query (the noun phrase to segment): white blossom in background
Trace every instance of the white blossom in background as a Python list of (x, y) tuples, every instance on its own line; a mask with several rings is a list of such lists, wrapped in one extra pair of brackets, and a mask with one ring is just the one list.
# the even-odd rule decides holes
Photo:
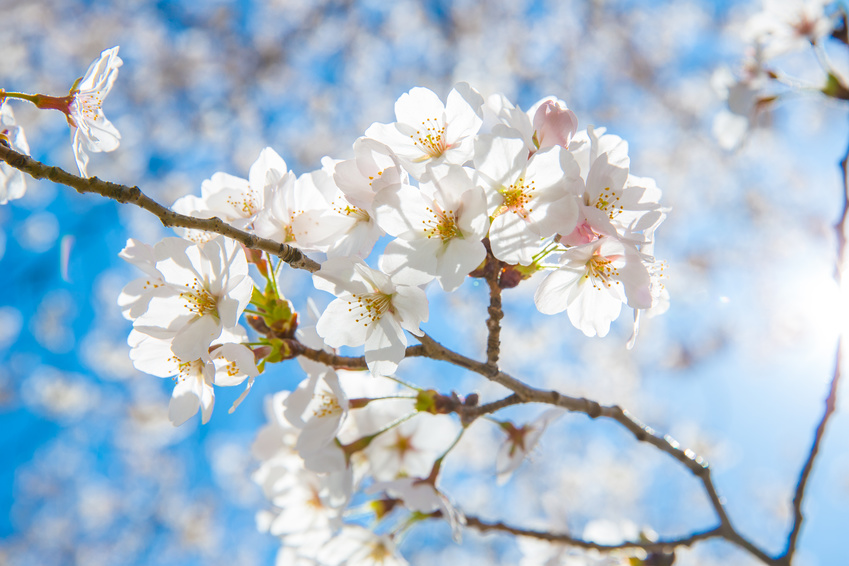
[[(12, 109), (5, 99), (0, 98), (0, 143), (5, 143), (19, 153), (29, 155), (29, 147), (23, 129), (16, 123)], [(23, 173), (3, 161), (0, 165), (0, 205), (5, 204), (9, 201), (21, 198), (26, 190), (26, 186)]]
[(475, 147), (475, 164), (479, 183), (487, 197), (489, 214), (493, 217), (489, 235), (493, 256), (507, 263), (529, 265), (540, 248), (540, 240), (558, 232), (571, 232), (577, 220), (577, 196), (583, 187), (578, 164), (569, 152), (558, 145), (536, 152), (528, 160), (528, 150), (519, 132), (505, 127), (495, 127), (496, 134), (479, 135)]
[(119, 146), (121, 137), (117, 129), (105, 116), (101, 106), (113, 85), (123, 61), (118, 55), (119, 46), (101, 52), (101, 56), (90, 65), (84, 77), (73, 86), (69, 95), (70, 101), (65, 111), (68, 122), (71, 129), (72, 143), (76, 162), (82, 177), (88, 177), (87, 170), (89, 158), (86, 152), (112, 152)]
[(565, 411), (561, 409), (555, 408), (546, 411), (532, 421), (520, 427), (509, 424), (504, 430), (507, 435), (505, 442), (500, 447), (496, 457), (496, 475), (499, 486), (505, 484), (524, 460), (538, 444), (547, 427), (558, 418), (563, 415)]
[(329, 346), (335, 348), (343, 346), (365, 346), (365, 358), (370, 371), (377, 375), (392, 375), (405, 354), (407, 342), (405, 330), (415, 335), (421, 335), (420, 324), (428, 319), (428, 303), (424, 291), (400, 276), (390, 276), (367, 266), (362, 261), (348, 258), (333, 258), (324, 263), (319, 271), (312, 276), (315, 288), (335, 294), (337, 298), (329, 304), (317, 323), (316, 330)]
[(389, 147), (399, 159), (404, 168), (417, 180), (424, 180), (428, 173), (445, 164), (463, 165), (472, 158), (474, 151), (474, 138), (483, 123), (482, 114), (483, 97), (466, 83), (457, 83), (450, 92), (444, 105), (437, 95), (427, 88), (417, 87), (402, 95), (395, 103), (396, 122), (388, 124), (374, 123), (365, 132), (366, 137), (375, 139)]
[(460, 166), (449, 166), (442, 175), (429, 175), (430, 181), (422, 182), (418, 189), (402, 184), (390, 185), (381, 190), (374, 199), (378, 224), (396, 239), (388, 244), (384, 252), (384, 266), (391, 274), (409, 270), (422, 275), (422, 283), (435, 277), (445, 292), (451, 292), (461, 285), (467, 275), (481, 264), (487, 255), (482, 241), (489, 227), (485, 196), (482, 189), (474, 184), (470, 171)]
[(826, 13), (826, 8), (832, 0), (763, 0), (762, 10), (747, 22), (743, 35), (752, 43), (763, 47), (764, 56), (768, 59), (791, 52), (803, 50), (829, 34), (833, 28), (834, 22)]
[(460, 432), (460, 425), (448, 415), (433, 415), (429, 413), (418, 413), (410, 419), (377, 436), (369, 445), (365, 451), (371, 473), (375, 479), (389, 481), (404, 476), (426, 477), (430, 474), (435, 461), (445, 453)]
[(712, 133), (723, 149), (732, 150), (740, 146), (748, 133), (756, 124), (758, 113), (765, 100), (769, 100), (770, 96), (764, 92), (768, 79), (762, 69), (762, 52), (759, 48), (755, 50), (754, 58), (748, 61), (743, 70), (741, 78), (736, 77), (725, 67), (717, 69), (712, 76), (712, 86), (725, 103), (724, 107), (715, 115), (712, 127)]
[(424, 513), (441, 512), (441, 517), (451, 526), (454, 539), (458, 542), (461, 538), (462, 528), (466, 522), (465, 516), (428, 480), (418, 477), (403, 477), (392, 481), (378, 481), (368, 488), (368, 493), (375, 493), (384, 492), (391, 497), (401, 499), (409, 510)]

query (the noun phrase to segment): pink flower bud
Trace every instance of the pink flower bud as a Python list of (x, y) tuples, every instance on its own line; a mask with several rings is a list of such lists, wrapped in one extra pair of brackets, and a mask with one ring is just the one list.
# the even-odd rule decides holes
[(538, 107), (533, 120), (533, 125), (535, 132), (535, 139), (540, 149), (557, 145), (567, 148), (572, 137), (577, 132), (577, 118), (575, 114), (558, 101), (547, 100)]

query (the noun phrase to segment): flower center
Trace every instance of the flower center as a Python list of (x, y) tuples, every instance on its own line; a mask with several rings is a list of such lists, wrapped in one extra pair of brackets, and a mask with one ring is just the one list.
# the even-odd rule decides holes
[(450, 146), (445, 142), (445, 133), (446, 125), (441, 125), (439, 120), (430, 117), (422, 122), (421, 129), (416, 130), (415, 134), (410, 136), (416, 146), (426, 154), (415, 161), (419, 162), (424, 161), (428, 159), (440, 157)]
[(354, 313), (356, 323), (362, 322), (364, 326), (369, 326), (370, 324), (379, 320), (386, 311), (394, 312), (392, 304), (392, 295), (375, 291), (374, 293), (358, 294), (352, 294), (352, 300), (347, 302), (349, 306), (349, 312)]
[(319, 418), (335, 416), (343, 413), (342, 407), (339, 405), (337, 397), (327, 392), (321, 392), (315, 394), (313, 399), (315, 403), (312, 410), (314, 416)]
[(259, 210), (258, 200), (255, 191), (252, 189), (242, 195), (241, 198), (231, 196), (226, 199), (227, 203), (241, 216), (248, 217), (255, 215)]
[[(371, 219), (367, 211), (349, 203), (342, 198), (342, 204), (337, 204), (336, 200), (332, 204), (333, 210), (338, 214), (344, 216), (353, 217), (356, 222), (369, 222)], [(371, 183), (369, 183), (370, 187)]]
[(585, 279), (589, 279), (595, 289), (601, 290), (603, 286), (610, 288), (614, 284), (620, 284), (619, 278), (620, 276), (618, 269), (612, 264), (612, 260), (600, 255), (597, 250), (586, 264), (587, 270), (584, 276)]
[(457, 224), (457, 216), (453, 210), (444, 211), (438, 205), (434, 203), (435, 209), (427, 206), (427, 211), (434, 217), (430, 220), (423, 220), (425, 236), (429, 239), (436, 237), (440, 238), (443, 243), (448, 241), (456, 237), (464, 237)]
[(69, 109), (72, 114), (78, 116), (84, 120), (97, 121), (101, 108), (103, 97), (99, 91), (85, 93), (77, 92), (73, 94), (73, 99), (70, 105)]
[(612, 220), (624, 210), (623, 206), (619, 204), (620, 198), (615, 191), (612, 190), (607, 186), (599, 195), (596, 201), (595, 206), (597, 209), (608, 213), (609, 218)]
[(186, 285), (188, 290), (180, 293), (180, 297), (185, 301), (185, 306), (189, 311), (198, 316), (210, 315), (217, 315), (217, 298), (210, 294), (208, 290), (202, 286), (196, 277), (191, 285)]
[(536, 189), (534, 180), (526, 184), (524, 178), (520, 177), (512, 184), (507, 187), (501, 187), (499, 190), (503, 198), (503, 202), (500, 207), (496, 210), (494, 216), (497, 216), (506, 212), (513, 212), (526, 220), (533, 209), (525, 206), (530, 203), (533, 196), (532, 192)]

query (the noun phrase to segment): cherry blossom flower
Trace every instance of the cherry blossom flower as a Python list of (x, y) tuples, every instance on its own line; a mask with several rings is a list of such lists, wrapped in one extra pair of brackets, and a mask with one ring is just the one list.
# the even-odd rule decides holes
[(399, 184), (383, 188), (374, 199), (378, 223), (390, 234), (397, 237), (384, 251), (384, 266), (392, 273), (406, 268), (425, 275), (423, 282), (435, 277), (446, 292), (456, 290), (470, 272), (479, 266), (487, 254), (482, 241), (489, 227), (485, 196), (482, 189), (474, 184), (468, 172), (460, 166), (450, 166), (443, 177), (432, 176), (432, 182), (421, 182), (419, 189)]
[(166, 283), (151, 294), (146, 311), (134, 321), (134, 328), (155, 337), (171, 340), (171, 348), (175, 356), (183, 360), (199, 360), (224, 328), (234, 327), (241, 313), (249, 302), (253, 286), (244, 252), (239, 244), (221, 236), (207, 242), (196, 245), (179, 238), (166, 238), (154, 247), (155, 266)]
[(170, 290), (161, 288), (166, 285), (162, 275), (156, 267), (156, 259), (153, 247), (137, 240), (130, 238), (123, 250), (119, 253), (119, 257), (141, 269), (147, 276), (135, 279), (126, 285), (122, 290), (117, 301), (122, 310), (123, 316), (130, 321), (135, 320), (147, 311), (150, 300), (155, 294), (167, 295)]
[(536, 447), (548, 425), (565, 413), (562, 409), (554, 408), (544, 412), (534, 420), (521, 427), (517, 427), (509, 422), (503, 423), (502, 427), (507, 435), (507, 439), (501, 446), (496, 457), (496, 471), (498, 484), (502, 485), (508, 481), (512, 474), (521, 464), (531, 451)]
[(396, 122), (389, 124), (374, 123), (368, 128), (365, 135), (386, 145), (396, 154), (404, 167), (415, 179), (422, 180), (431, 168), (450, 163), (460, 165), (471, 159), (474, 151), (474, 138), (482, 124), (482, 97), (466, 83), (457, 83), (449, 94), (445, 104), (429, 89), (418, 87), (401, 96), (395, 103)]
[(660, 190), (652, 179), (635, 177), (629, 174), (628, 169), (609, 163), (609, 155), (603, 152), (593, 163), (588, 173), (584, 192), (579, 200), (579, 216), (577, 225), (571, 234), (564, 234), (559, 242), (571, 246), (583, 244), (593, 241), (602, 236), (618, 236), (635, 244), (640, 244), (650, 240), (654, 230), (664, 218), (665, 214), (659, 203)]
[[(128, 340), (131, 347), (130, 356), (136, 369), (160, 377), (174, 377), (175, 384), (169, 409), (169, 419), (177, 427), (202, 410), (202, 424), (208, 423), (212, 413), (215, 397), (213, 385), (226, 386), (238, 385), (247, 378), (258, 375), (253, 352), (242, 344), (230, 342), (215, 346), (201, 357), (193, 360), (179, 357), (172, 352), (170, 341), (153, 337), (133, 329)], [(224, 340), (245, 338), (243, 330), (235, 333), (229, 331), (223, 336)]]
[(74, 152), (77, 164), (82, 176), (87, 177), (88, 156), (83, 149), (93, 152), (110, 152), (117, 149), (121, 139), (119, 131), (106, 119), (101, 107), (103, 101), (110, 91), (117, 76), (119, 68), (123, 63), (118, 54), (119, 47), (117, 46), (102, 52), (98, 60), (92, 63), (82, 80), (71, 92), (72, 101), (68, 108)]
[(71, 129), (72, 144), (76, 162), (81, 175), (88, 178), (87, 167), (89, 159), (86, 150), (92, 152), (111, 152), (119, 147), (121, 136), (117, 129), (105, 116), (102, 110), (103, 101), (110, 91), (118, 74), (118, 70), (123, 63), (118, 54), (118, 46), (103, 51), (98, 59), (90, 65), (84, 77), (75, 82), (67, 96), (61, 98), (39, 95), (33, 101), (39, 108), (60, 110), (64, 113)]
[[(266, 147), (261, 151), (259, 156), (250, 168), (249, 179), (240, 178), (223, 172), (216, 172), (211, 178), (204, 181), (201, 186), (201, 197), (187, 195), (176, 200), (171, 209), (179, 213), (200, 218), (216, 217), (240, 229), (250, 227), (275, 188), (295, 180), (295, 176), (289, 171), (285, 162), (272, 148)], [(216, 234), (194, 229), (177, 227), (175, 231), (183, 237), (197, 243), (203, 242), (213, 238)]]
[(427, 479), (415, 477), (405, 477), (390, 481), (377, 481), (366, 490), (370, 493), (385, 492), (391, 497), (401, 499), (409, 510), (424, 513), (432, 513), (440, 510), (443, 519), (447, 521), (451, 527), (455, 541), (459, 542), (461, 535), (461, 528), (466, 522), (465, 516), (449, 502), (447, 498)]
[(633, 308), (649, 308), (652, 303), (649, 274), (636, 247), (614, 237), (606, 236), (592, 242), (571, 248), (562, 254), (559, 268), (548, 274), (537, 289), (534, 298), (538, 310), (545, 314), (554, 314), (567, 310), (570, 321), (587, 336), (605, 336), (609, 330), (610, 323), (618, 317), (623, 301)]
[(431, 472), (434, 463), (449, 447), (459, 432), (459, 426), (455, 420), (445, 415), (433, 415), (429, 413), (418, 413), (412, 418), (378, 435), (365, 450), (372, 475), (379, 480), (393, 480), (401, 476), (427, 477)]
[(478, 182), (487, 194), (489, 213), (493, 218), (489, 234), (492, 251), (495, 257), (507, 263), (529, 265), (539, 248), (540, 239), (553, 235), (557, 232), (571, 232), (577, 220), (577, 196), (583, 189), (579, 167), (570, 153), (558, 145), (538, 151), (528, 160), (526, 147), (518, 132), (504, 128), (499, 135), (481, 135), (476, 144), (475, 164), (478, 172)]
[(270, 195), (266, 193), (265, 206), (258, 215), (254, 223), (254, 231), (259, 235), (306, 250), (320, 250), (335, 238), (339, 231), (339, 222), (327, 222), (327, 214), (331, 207), (326, 196), (335, 189), (331, 174), (323, 170), (318, 170), (302, 175), (296, 179), (291, 173), (278, 178), (270, 187)]
[[(17, 125), (11, 108), (4, 99), (0, 98), (0, 140), (19, 153), (29, 155), (29, 149), (23, 129)], [(23, 173), (3, 161), (0, 165), (0, 205), (5, 204), (9, 201), (21, 198), (25, 193), (26, 187)]]
[(348, 412), (348, 399), (340, 385), (338, 377), (333, 370), (325, 368), (320, 372), (313, 372), (294, 390), (284, 403), (286, 408), (284, 414), (287, 421), (301, 431), (295, 447), (301, 455), (322, 450), (334, 440)]
[[(322, 170), (314, 172), (313, 179), (327, 203), (327, 208), (320, 214), (321, 233), (314, 236), (314, 246), (329, 257), (338, 257), (355, 256), (364, 258), (369, 254), (377, 241), (384, 233), (374, 219), (371, 194), (361, 186), (350, 197), (337, 185), (342, 176), (336, 174), (336, 167), (345, 164), (326, 157), (322, 159)], [(387, 180), (400, 177), (400, 168), (388, 168), (387, 173)], [(343, 185), (350, 188), (351, 184), (343, 181)]]
[(725, 106), (715, 115), (712, 127), (712, 133), (723, 149), (731, 150), (739, 147), (750, 130), (755, 126), (759, 112), (775, 98), (764, 90), (769, 80), (763, 69), (763, 51), (759, 44), (744, 65), (743, 70), (739, 78), (726, 68), (717, 69), (712, 76), (711, 82), (714, 89), (725, 102)]
[(804, 49), (830, 33), (834, 25), (833, 21), (826, 13), (826, 6), (831, 3), (830, 0), (764, 0), (762, 10), (747, 22), (744, 36), (754, 43), (762, 46), (765, 59), (769, 59), (784, 54)]
[(404, 330), (421, 336), (420, 324), (428, 319), (428, 303), (424, 291), (408, 282), (403, 276), (391, 276), (370, 268), (360, 260), (348, 258), (333, 258), (324, 263), (319, 271), (313, 275), (314, 286), (337, 296), (327, 307), (317, 323), (316, 330), (329, 346), (335, 348), (343, 346), (365, 346), (365, 359), (371, 372), (378, 375), (391, 375), (404, 356), (407, 342)]
[(320, 565), (329, 566), (407, 566), (407, 562), (399, 553), (392, 537), (385, 535), (379, 535), (363, 527), (352, 525), (346, 525), (331, 539), (326, 543), (317, 555)]
[(628, 154), (628, 143), (620, 137), (613, 134), (606, 133), (606, 128), (596, 128), (589, 125), (586, 130), (579, 131), (570, 142), (569, 151), (579, 165), (582, 179), (587, 180), (592, 164), (603, 154), (608, 154), (608, 163), (613, 166), (626, 169), (630, 169), (630, 158)]
[(558, 145), (564, 148), (568, 148), (571, 140), (577, 132), (577, 118), (573, 111), (568, 109), (563, 101), (551, 97), (542, 101), (538, 106), (534, 114), (533, 121), (534, 138), (535, 144), (539, 149)]

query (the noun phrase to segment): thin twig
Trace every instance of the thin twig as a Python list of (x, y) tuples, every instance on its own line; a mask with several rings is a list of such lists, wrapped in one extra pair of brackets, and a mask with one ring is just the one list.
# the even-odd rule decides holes
[(320, 268), (319, 264), (306, 256), (297, 248), (257, 236), (233, 227), (216, 217), (204, 219), (195, 218), (177, 213), (161, 205), (144, 194), (137, 186), (131, 187), (101, 180), (96, 177), (84, 178), (72, 174), (58, 167), (46, 165), (28, 156), (19, 153), (0, 143), (0, 159), (15, 168), (37, 179), (46, 179), (72, 188), (81, 193), (94, 193), (121, 203), (132, 204), (148, 211), (158, 217), (165, 226), (195, 229), (220, 234), (242, 243), (245, 247), (265, 251), (276, 256), (293, 267), (315, 272)]
[(648, 552), (665, 552), (680, 546), (692, 546), (695, 542), (724, 536), (720, 527), (705, 531), (697, 532), (683, 538), (656, 541), (632, 542), (625, 542), (618, 544), (601, 544), (588, 541), (562, 533), (556, 533), (520, 528), (508, 525), (500, 521), (493, 522), (485, 521), (473, 516), (466, 515), (466, 526), (474, 528), (482, 532), (503, 532), (518, 536), (528, 537), (585, 549), (591, 549), (606, 552), (633, 549), (642, 549)]
[[(814, 439), (807, 458), (800, 473), (793, 499), (793, 524), (787, 539), (787, 544), (784, 552), (779, 558), (780, 564), (790, 565), (796, 549), (804, 518), (802, 507), (806, 489), (825, 431), (828, 422), (836, 407), (839, 383), (842, 375), (842, 360), (843, 338), (842, 333), (838, 340), (833, 373), (828, 396), (825, 401), (825, 409), (814, 434)], [(835, 223), (834, 228), (837, 244), (834, 276), (841, 294), (846, 247), (846, 229), (849, 216), (849, 146), (840, 164), (843, 183), (842, 210), (839, 220)]]
[[(336, 369), (341, 369), (364, 370), (368, 369), (367, 363), (364, 356), (340, 356), (327, 351), (310, 348), (295, 340), (287, 339), (284, 341), (294, 356), (302, 356), (311, 360)], [(419, 357), (425, 355), (424, 347), (420, 345), (408, 346), (404, 357)]]

